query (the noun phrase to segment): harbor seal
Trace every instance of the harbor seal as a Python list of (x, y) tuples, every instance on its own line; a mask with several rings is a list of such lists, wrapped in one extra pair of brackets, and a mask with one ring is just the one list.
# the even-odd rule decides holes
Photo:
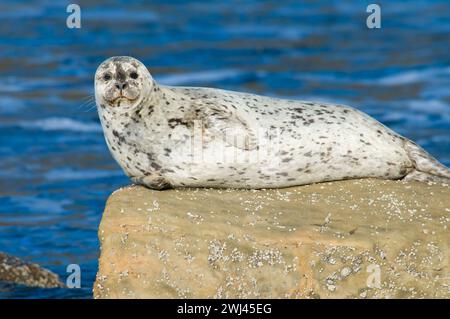
[(415, 143), (399, 135), (369, 116), (349, 106), (303, 101), (281, 99), (209, 88), (174, 87), (159, 85), (141, 62), (131, 57), (112, 57), (103, 62), (98, 68), (95, 75), (95, 90), (96, 102), (107, 145), (114, 158), (133, 182), (154, 189), (185, 187), (250, 188), (279, 188), (328, 181), (362, 178), (396, 179), (450, 182), (450, 170), (436, 160)]

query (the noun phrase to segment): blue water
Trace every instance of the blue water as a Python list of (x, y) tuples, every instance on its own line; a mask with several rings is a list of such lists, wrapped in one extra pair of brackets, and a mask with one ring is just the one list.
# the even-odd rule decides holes
[(67, 277), (66, 266), (75, 262), (82, 268), (82, 289), (0, 289), (0, 298), (91, 298), (99, 252), (97, 231), (106, 199), (113, 190), (129, 183), (108, 152), (92, 100), (94, 71), (100, 62), (111, 55), (132, 55), (145, 62), (158, 82), (176, 85), (210, 86), (274, 96), (338, 102), (358, 107), (400, 133), (416, 141), (445, 164), (450, 165), (450, 1), (376, 1), (382, 5), (382, 29), (370, 30), (365, 27), (367, 1), (215, 1), (132, 1), (78, 1), (82, 10), (82, 29), (69, 29), (65, 27), (67, 1), (19, 1), (1, 0), (0, 12), (0, 250), (40, 264), (58, 273), (63, 280)]

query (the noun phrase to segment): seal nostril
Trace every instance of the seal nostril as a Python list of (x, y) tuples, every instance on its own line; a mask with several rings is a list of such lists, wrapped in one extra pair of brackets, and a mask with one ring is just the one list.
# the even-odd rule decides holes
[(127, 83), (119, 83), (115, 84), (115, 86), (117, 89), (122, 90), (126, 88), (127, 87)]

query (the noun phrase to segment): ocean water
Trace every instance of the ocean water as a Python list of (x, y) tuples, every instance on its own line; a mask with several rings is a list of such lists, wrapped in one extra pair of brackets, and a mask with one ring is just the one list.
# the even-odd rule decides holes
[(0, 250), (39, 264), (56, 272), (65, 281), (67, 264), (79, 264), (82, 271), (82, 287), (78, 289), (42, 289), (0, 286), (0, 298), (91, 298), (99, 253), (97, 230), (107, 197), (114, 190), (129, 183), (107, 150), (93, 101), (93, 75), (99, 63), (111, 55), (132, 55), (146, 63), (156, 80), (164, 84), (217, 87), (274, 96), (343, 103), (359, 108), (403, 135), (417, 142), (446, 165), (450, 164), (450, 1), (376, 1), (382, 6), (382, 29), (370, 30), (365, 25), (367, 3), (360, 1), (264, 1), (260, 0), (226, 1), (108, 1), (76, 1), (81, 7), (82, 29), (67, 29), (66, 1), (23, 1), (1, 0), (0, 10)]

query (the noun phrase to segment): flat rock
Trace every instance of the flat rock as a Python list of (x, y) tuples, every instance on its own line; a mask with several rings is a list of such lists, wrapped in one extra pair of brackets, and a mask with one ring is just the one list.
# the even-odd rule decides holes
[(38, 265), (38, 264), (26, 262), (16, 257), (0, 252), (0, 282), (24, 285), (32, 287), (49, 288), (55, 288), (64, 286), (60, 280), (58, 275)]
[(450, 296), (449, 259), (450, 187), (416, 182), (387, 181), (366, 179), (327, 183), (281, 189), (259, 190), (184, 189), (156, 191), (137, 186), (123, 188), (113, 193), (108, 200), (99, 230), (101, 249), (99, 269), (94, 287), (94, 298), (423, 298), (446, 298)]

